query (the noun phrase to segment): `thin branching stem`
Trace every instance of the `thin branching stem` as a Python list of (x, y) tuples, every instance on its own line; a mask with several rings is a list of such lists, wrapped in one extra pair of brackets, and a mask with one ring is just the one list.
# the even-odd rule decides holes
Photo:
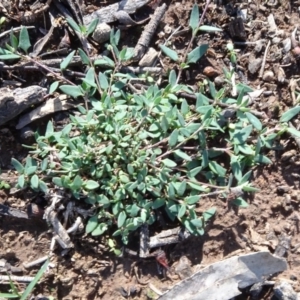
[[(196, 34), (193, 33), (192, 37), (184, 54), (184, 56), (182, 60), (182, 62), (186, 62), (187, 56), (190, 51), (191, 48), (196, 37)], [(205, 8), (204, 9), (201, 15), (201, 17), (198, 24), (198, 28), (202, 24), (207, 10), (210, 3), (210, 0), (206, 0)], [(181, 77), (183, 70), (184, 69), (180, 68), (178, 74), (176, 82), (178, 84), (181, 78)]]

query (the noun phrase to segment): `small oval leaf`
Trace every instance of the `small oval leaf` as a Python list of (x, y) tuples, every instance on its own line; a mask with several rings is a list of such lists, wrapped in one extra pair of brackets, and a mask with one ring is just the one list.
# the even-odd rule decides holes
[(178, 61), (178, 57), (177, 53), (173, 50), (169, 48), (164, 45), (160, 45), (160, 47), (162, 51), (166, 55), (174, 61)]

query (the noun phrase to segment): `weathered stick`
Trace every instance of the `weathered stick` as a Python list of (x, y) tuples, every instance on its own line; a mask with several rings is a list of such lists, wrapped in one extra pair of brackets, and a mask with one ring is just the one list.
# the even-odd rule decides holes
[(83, 22), (86, 26), (87, 25), (93, 21), (95, 19), (99, 19), (99, 23), (109, 23), (113, 22), (117, 20), (117, 17), (114, 15), (119, 11), (124, 11), (129, 14), (132, 14), (136, 12), (136, 10), (147, 4), (151, 0), (123, 0), (118, 3), (113, 4), (102, 8), (101, 9), (96, 11), (91, 14), (85, 15), (83, 18)]
[(146, 25), (144, 30), (134, 50), (134, 55), (133, 60), (136, 61), (140, 60), (143, 55), (144, 55), (150, 44), (150, 42), (165, 12), (167, 7), (165, 3), (164, 4), (156, 9), (149, 23)]
[(151, 248), (163, 246), (170, 244), (177, 243), (185, 239), (191, 235), (185, 230), (179, 227), (176, 228), (162, 231), (162, 232), (154, 236), (150, 237), (149, 248)]
[(74, 246), (66, 230), (62, 225), (60, 222), (57, 217), (57, 213), (54, 211), (52, 207), (48, 207), (45, 212), (45, 217), (48, 222), (53, 226), (54, 231), (58, 237), (57, 240), (63, 249), (68, 249), (73, 247)]
[(11, 90), (7, 88), (0, 88), (0, 125), (2, 125), (15, 117), (21, 113), (26, 109), (30, 107), (35, 104), (43, 102), (43, 99), (46, 94), (46, 89), (39, 86), (32, 86), (25, 88), (18, 88), (14, 90)]

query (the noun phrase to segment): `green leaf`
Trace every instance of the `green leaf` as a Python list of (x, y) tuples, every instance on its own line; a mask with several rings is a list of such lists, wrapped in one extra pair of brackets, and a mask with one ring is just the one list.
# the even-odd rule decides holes
[(172, 87), (176, 85), (177, 78), (176, 71), (172, 69), (169, 75), (169, 82), (171, 86)]
[(37, 189), (39, 185), (39, 179), (37, 175), (36, 174), (32, 176), (30, 182), (31, 182), (31, 186), (35, 189)]
[(241, 165), (239, 161), (233, 159), (234, 157), (233, 155), (231, 158), (231, 164), (232, 172), (234, 176), (237, 180), (240, 180), (242, 177), (242, 169)]
[(99, 187), (99, 183), (93, 180), (88, 180), (84, 182), (84, 185), (85, 189), (89, 190), (93, 190)]
[(56, 186), (63, 187), (63, 182), (61, 178), (58, 177), (54, 177), (53, 176), (52, 181)]
[(209, 32), (222, 32), (223, 30), (219, 28), (211, 26), (205, 25), (203, 25), (199, 27), (199, 30)]
[(98, 223), (98, 216), (96, 215), (92, 216), (88, 221), (85, 229), (85, 231), (88, 235), (90, 233), (97, 227)]
[(14, 158), (12, 158), (11, 161), (12, 164), (16, 170), (19, 174), (23, 174), (24, 172), (24, 167), (19, 161)]
[(105, 223), (101, 223), (92, 231), (91, 235), (94, 236), (98, 236), (103, 234), (108, 228), (107, 224)]
[(125, 211), (121, 211), (118, 216), (118, 220), (117, 222), (118, 228), (122, 227), (124, 224), (127, 216), (126, 215)]
[(257, 140), (256, 146), (255, 149), (255, 155), (261, 154), (260, 153), (262, 146), (262, 141), (260, 136)]
[(25, 178), (24, 174), (23, 174), (19, 176), (18, 179), (18, 185), (20, 188), (24, 188), (25, 182)]
[(48, 258), (36, 275), (34, 278), (34, 280), (30, 282), (26, 289), (20, 298), (20, 300), (24, 300), (28, 299), (29, 296), (32, 292), (34, 288), (43, 275), (47, 269), (49, 264), (49, 258)]
[(12, 280), (11, 279), (10, 275), (8, 273), (9, 278), (9, 282), (11, 290), (14, 294), (19, 295), (19, 298), (21, 296)]
[(81, 88), (82, 87), (77, 86), (67, 85), (63, 85), (58, 88), (64, 93), (71, 96), (71, 97), (76, 98), (80, 96), (83, 96), (84, 94)]
[(215, 161), (211, 161), (210, 163), (209, 161), (209, 168), (216, 174), (222, 177), (224, 177), (226, 174), (226, 170), (227, 172), (226, 168), (224, 168)]
[[(83, 64), (88, 65), (89, 65), (90, 61), (90, 60), (86, 53), (80, 48), (78, 49), (79, 55), (81, 58)], [(98, 19), (94, 19), (97, 20), (98, 22)]]
[(186, 211), (186, 205), (181, 205), (181, 206), (177, 215), (178, 219), (180, 219), (185, 215)]
[(244, 128), (240, 130), (236, 130), (236, 131), (233, 136), (233, 142), (236, 144), (241, 144), (245, 143), (248, 138), (250, 135), (252, 131), (253, 127), (252, 125), (249, 125)]
[(194, 226), (202, 228), (204, 226), (203, 221), (202, 219), (195, 219), (191, 220), (191, 222)]
[(134, 48), (130, 48), (132, 47), (128, 48), (123, 48), (121, 52), (120, 51), (120, 55), (119, 57), (121, 61), (127, 61), (131, 59), (133, 57), (134, 53)]
[(249, 206), (247, 202), (243, 199), (239, 197), (236, 199), (232, 200), (232, 201), (231, 203), (235, 205), (240, 207), (245, 208)]
[(49, 90), (49, 94), (53, 94), (57, 89), (59, 85), (59, 82), (57, 81), (55, 81), (50, 85)]
[(107, 66), (113, 68), (114, 68), (115, 64), (114, 61), (109, 58), (105, 56), (104, 56), (100, 59), (96, 59), (94, 62), (94, 66), (99, 66), (97, 65), (103, 66)]
[(192, 189), (203, 192), (207, 192), (205, 193), (209, 192), (209, 188), (196, 183), (188, 182), (187, 183)]
[(99, 72), (99, 80), (100, 86), (104, 91), (108, 91), (107, 90), (109, 87), (109, 83), (107, 79), (106, 75), (101, 72)]
[(8, 44), (6, 43), (5, 45), (7, 50), (13, 53), (17, 52), (16, 51), (15, 49)]
[(37, 166), (26, 166), (25, 169), (25, 174), (27, 175), (31, 175), (35, 173), (37, 169)]
[(22, 49), (23, 50), (27, 53), (27, 51), (31, 45), (27, 28), (23, 26), (21, 26), (21, 29), (19, 37), (19, 42), (18, 47)]
[(298, 137), (296, 138), (300, 138), (300, 131), (297, 130), (297, 129), (290, 127), (288, 127), (287, 129), (287, 133), (288, 132), (293, 136)]
[(216, 208), (214, 207), (211, 208), (204, 212), (202, 216), (205, 222), (209, 220), (215, 213), (216, 212)]
[(0, 293), (0, 297), (2, 298), (11, 299), (15, 298), (19, 298), (20, 296), (16, 294), (2, 293)]
[(163, 131), (166, 132), (167, 132), (168, 128), (169, 128), (169, 124), (167, 118), (164, 116), (166, 115), (162, 116), (161, 123), (160, 125)]
[(178, 149), (173, 152), (176, 154), (176, 155), (184, 160), (188, 161), (192, 161), (192, 158), (184, 152)]
[(61, 62), (60, 67), (61, 70), (65, 70), (68, 66), (72, 60), (75, 53), (75, 50), (73, 51)]
[(73, 181), (72, 185), (72, 189), (76, 190), (80, 189), (83, 183), (82, 178), (78, 175), (76, 175)]
[(205, 54), (207, 50), (209, 45), (208, 44), (204, 44), (194, 49), (188, 54), (187, 59), (187, 63), (195, 63)]
[(249, 181), (250, 177), (251, 177), (252, 171), (248, 171), (242, 178), (239, 182), (238, 180), (238, 185), (241, 185)]
[(95, 71), (93, 67), (92, 67), (90, 68), (89, 68), (84, 79), (82, 80), (86, 83), (92, 87), (96, 87), (97, 85), (95, 83)]
[(48, 192), (48, 188), (45, 182), (41, 180), (39, 180), (39, 186), (38, 187), (42, 192), (47, 193)]
[(186, 190), (187, 185), (186, 182), (187, 181), (182, 181), (179, 185), (177, 189), (177, 192), (179, 196), (183, 196)]
[(147, 213), (146, 209), (142, 209), (140, 215), (141, 218), (144, 223), (146, 222), (147, 218)]
[(193, 169), (188, 172), (188, 177), (192, 178), (196, 176), (202, 169), (202, 166), (198, 167), (197, 167)]
[(189, 28), (190, 26), (192, 30), (194, 33), (197, 28), (199, 23), (199, 9), (197, 4), (194, 4), (190, 17), (189, 24)]
[(161, 49), (164, 53), (166, 55), (174, 61), (178, 61), (179, 58), (178, 57), (177, 53), (173, 50), (169, 48), (164, 45), (160, 44), (162, 45), (159, 45)]
[(174, 147), (176, 144), (178, 140), (178, 131), (176, 128), (171, 134), (168, 141), (170, 147)]
[(86, 35), (88, 36), (92, 33), (93, 33), (96, 28), (98, 24), (99, 20), (98, 18), (95, 18), (88, 26)]
[(184, 99), (183, 99), (181, 104), (181, 108), (180, 110), (182, 114), (183, 115), (187, 115), (185, 114), (189, 113), (190, 109), (188, 104), (186, 100)]
[(296, 106), (283, 113), (280, 119), (280, 122), (287, 122), (289, 121), (294, 117), (300, 112), (300, 106)]
[(173, 184), (169, 183), (168, 186), (168, 195), (170, 199), (176, 198), (175, 197), (175, 189)]
[(7, 60), (18, 59), (22, 56), (13, 53), (9, 51), (5, 50), (6, 54), (2, 54), (2, 56), (0, 53), (0, 60)]
[(72, 129), (72, 124), (69, 124), (65, 126), (62, 131), (62, 136), (65, 137), (69, 136), (70, 133)]
[(193, 195), (195, 196), (190, 196), (185, 198), (184, 201), (185, 203), (191, 205), (196, 203), (200, 201), (201, 196), (199, 195)]
[(123, 183), (129, 183), (130, 182), (129, 177), (125, 174), (121, 174), (119, 178), (120, 178), (120, 182)]
[(165, 199), (161, 198), (158, 198), (153, 202), (152, 207), (154, 209), (159, 209), (157, 208), (161, 207), (165, 205)]
[(255, 162), (266, 164), (272, 164), (272, 161), (267, 157), (263, 155), (260, 154), (254, 157), (254, 159)]
[(162, 159), (162, 163), (167, 167), (171, 167), (169, 168), (176, 167), (177, 166), (176, 162), (175, 162), (172, 160), (168, 159), (164, 159), (163, 161)]
[(17, 37), (14, 35), (13, 28), (11, 28), (10, 35), (10, 43), (12, 47), (14, 50), (15, 51), (16, 51), (18, 47), (18, 42), (19, 44)]
[(254, 115), (248, 112), (245, 112), (245, 114), (247, 117), (250, 123), (259, 131), (263, 130), (262, 129), (262, 124), (258, 118)]
[(254, 187), (248, 186), (243, 186), (242, 189), (243, 191), (248, 192), (258, 192), (261, 190), (259, 189)]
[(66, 19), (68, 23), (71, 27), (72, 27), (74, 31), (76, 31), (80, 33), (82, 33), (82, 30), (81, 29), (74, 20), (73, 18), (68, 18)]

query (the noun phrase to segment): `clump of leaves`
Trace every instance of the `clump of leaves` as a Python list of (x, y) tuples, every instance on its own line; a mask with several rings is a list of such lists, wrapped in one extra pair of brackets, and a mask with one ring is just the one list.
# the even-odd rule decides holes
[[(295, 108), (283, 115), (281, 122), (276, 128), (267, 129), (248, 106), (249, 98), (246, 93), (250, 88), (242, 85), (238, 86), (239, 95), (236, 99), (228, 96), (228, 86), (217, 91), (213, 83), (208, 82), (205, 89), (196, 94), (187, 86), (179, 83), (179, 74), (172, 70), (169, 74), (167, 83), (162, 87), (152, 84), (137, 93), (132, 93), (127, 87), (136, 76), (129, 73), (124, 74), (120, 71), (123, 63), (131, 59), (133, 52), (131, 48), (118, 49), (119, 31), (111, 33), (110, 44), (106, 47), (112, 53), (112, 58), (105, 56), (92, 62), (83, 50), (78, 50), (83, 62), (87, 67), (86, 75), (80, 86), (60, 85), (55, 81), (51, 87), (51, 93), (57, 88), (74, 98), (83, 97), (89, 101), (91, 108), (79, 107), (80, 114), (70, 116), (71, 122), (60, 131), (54, 131), (53, 123), (49, 122), (44, 136), (36, 133), (36, 145), (32, 147), (31, 156), (27, 158), (25, 166), (13, 158), (12, 163), (20, 174), (18, 186), (22, 188), (28, 187), (45, 192), (56, 185), (70, 191), (74, 197), (96, 206), (99, 211), (89, 219), (85, 231), (95, 236), (101, 235), (112, 228), (114, 236), (120, 236), (125, 244), (128, 242), (128, 234), (146, 223), (151, 224), (155, 222), (158, 210), (163, 211), (171, 221), (179, 221), (193, 234), (202, 236), (206, 224), (216, 211), (213, 207), (199, 215), (198, 209), (204, 199), (216, 195), (231, 196), (233, 203), (243, 207), (247, 206), (242, 193), (258, 191), (250, 183), (251, 172), (249, 168), (259, 163), (270, 163), (269, 159), (261, 152), (264, 147), (270, 148), (278, 135), (291, 130), (286, 124), (299, 110)], [(188, 53), (180, 66), (185, 69), (192, 63), (196, 63), (208, 48), (200, 46)], [(194, 37), (201, 28), (196, 27), (198, 10), (194, 6), (190, 24)], [(196, 97), (195, 105), (189, 104), (182, 92)], [(62, 63), (61, 68), (66, 70), (73, 54), (72, 52)], [(176, 59), (174, 53), (169, 48), (161, 47), (165, 54)], [(111, 243), (110, 248), (115, 252), (115, 245)], [(298, 130), (293, 133), (299, 136)]]
[[(5, 180), (1, 180), (0, 178), (0, 189), (9, 189), (10, 187), (10, 186)], [(1, 167), (0, 169), (0, 175), (1, 173)]]

